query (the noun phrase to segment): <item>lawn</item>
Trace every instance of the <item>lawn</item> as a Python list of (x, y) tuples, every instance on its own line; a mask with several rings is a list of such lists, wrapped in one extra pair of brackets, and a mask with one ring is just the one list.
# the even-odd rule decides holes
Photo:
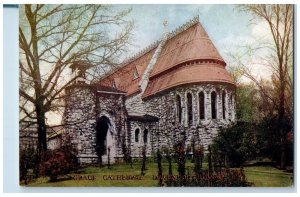
[(246, 167), (244, 168), (246, 176), (248, 181), (254, 183), (254, 186), (259, 187), (287, 187), (292, 186), (293, 183), (292, 178), (292, 173), (283, 172), (283, 171), (278, 169), (271, 166), (252, 166), (250, 167)]
[[(152, 187), (158, 186), (158, 181), (152, 177), (157, 175), (157, 163), (148, 163), (146, 166), (147, 170), (145, 176), (140, 176), (141, 173), (140, 168), (141, 164), (135, 164), (132, 169), (129, 165), (124, 164), (114, 165), (109, 169), (106, 167), (98, 168), (100, 167), (88, 167), (81, 169), (78, 173), (69, 175), (61, 178), (59, 182), (49, 182), (49, 177), (44, 177), (33, 180), (28, 186), (55, 186), (59, 187), (70, 186), (76, 187), (77, 186), (102, 186), (106, 187), (117, 186), (126, 186), (135, 187), (139, 186)], [(244, 168), (247, 180), (252, 183), (254, 187), (285, 187), (292, 186), (292, 174), (277, 169), (271, 166), (252, 166), (250, 167), (246, 167)], [(135, 176), (133, 180), (108, 180), (111, 179), (121, 179), (116, 176), (118, 175), (129, 176)], [(193, 172), (193, 163), (186, 163), (186, 173), (189, 174)], [(163, 170), (163, 174), (168, 174), (168, 167), (167, 163), (162, 163)], [(176, 164), (173, 164), (173, 174), (177, 174), (177, 168)], [(203, 168), (207, 168), (207, 164), (205, 163)], [(91, 179), (93, 180), (86, 180)]]

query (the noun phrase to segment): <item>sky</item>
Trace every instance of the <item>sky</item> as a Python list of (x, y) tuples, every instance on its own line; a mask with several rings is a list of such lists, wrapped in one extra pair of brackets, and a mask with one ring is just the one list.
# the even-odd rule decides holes
[(220, 50), (223, 43), (226, 42), (228, 37), (237, 37), (249, 35), (251, 34), (251, 28), (247, 26), (252, 16), (236, 11), (234, 5), (130, 5), (122, 6), (122, 5), (118, 8), (132, 8), (132, 11), (129, 17), (135, 21), (136, 27), (134, 32), (137, 43), (141, 45), (141, 46), (146, 45), (160, 38), (163, 32), (163, 21), (168, 20), (168, 28), (170, 32), (199, 14), (200, 23), (206, 29), (212, 40)]
[[(205, 29), (214, 44), (229, 67), (232, 62), (231, 54), (235, 54), (241, 52), (241, 46), (254, 43), (259, 38), (263, 37), (269, 39), (268, 30), (265, 24), (261, 23), (255, 24), (249, 24), (252, 16), (246, 13), (238, 11), (235, 5), (181, 5), (166, 5), (162, 4), (158, 5), (143, 5), (114, 5), (113, 10), (117, 11), (132, 8), (131, 12), (127, 17), (128, 20), (133, 20), (135, 24), (132, 39), (133, 46), (130, 49), (129, 57), (141, 50), (162, 37), (163, 31), (163, 21), (168, 20), (168, 30), (171, 32), (194, 17), (199, 15), (200, 22)], [(262, 76), (266, 77), (270, 72), (266, 69), (257, 64), (253, 70), (257, 76)], [(48, 122), (50, 124), (59, 124), (60, 118), (56, 118), (54, 114), (50, 112)]]
[[(238, 10), (235, 5), (225, 4), (220, 5), (216, 4), (180, 5), (168, 5), (164, 4), (156, 5), (115, 5), (115, 9), (120, 10), (132, 8), (132, 12), (128, 16), (128, 20), (134, 20), (135, 24), (135, 28), (133, 32), (133, 46), (130, 50), (132, 54), (136, 53), (162, 37), (163, 31), (163, 21), (168, 20), (168, 29), (170, 32), (188, 21), (198, 15), (200, 22), (205, 29), (221, 55), (227, 64), (227, 65), (232, 66), (233, 60), (232, 56), (241, 53), (241, 49), (247, 45), (254, 45), (259, 40), (270, 40), (271, 36), (266, 23), (257, 21), (250, 21), (253, 17), (249, 14)], [(245, 59), (246, 62), (257, 77), (270, 77), (270, 73), (268, 69), (254, 63), (250, 63)], [(244, 77), (243, 81), (248, 81)]]
[(250, 23), (252, 16), (246, 13), (238, 11), (235, 5), (225, 4), (227, 5), (200, 5), (120, 5), (116, 5), (117, 9), (121, 9), (132, 8), (132, 11), (127, 18), (135, 20), (134, 39), (133, 43), (137, 46), (132, 50), (137, 51), (147, 46), (161, 37), (163, 32), (163, 21), (168, 20), (168, 29), (170, 32), (199, 14), (200, 22), (206, 30), (211, 39), (218, 49), (222, 56), (226, 56), (226, 52), (233, 47), (234, 51), (241, 43), (251, 43), (259, 36), (263, 35), (267, 30), (263, 24), (254, 25)]

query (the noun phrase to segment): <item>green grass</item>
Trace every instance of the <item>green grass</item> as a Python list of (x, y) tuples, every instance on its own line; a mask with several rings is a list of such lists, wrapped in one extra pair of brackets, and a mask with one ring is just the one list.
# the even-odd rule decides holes
[[(104, 177), (110, 175), (140, 175), (140, 169), (141, 165), (138, 163), (133, 165), (133, 169), (128, 165), (125, 164), (113, 165), (110, 170), (106, 167), (101, 168), (97, 167), (88, 167), (81, 169), (78, 173), (63, 177), (57, 182), (49, 182), (49, 178), (45, 177), (39, 178), (32, 181), (28, 186), (55, 186), (59, 187), (72, 186), (74, 187), (79, 186), (101, 186), (105, 187), (122, 186), (136, 187), (140, 186), (149, 187), (154, 187), (158, 186), (158, 180), (153, 180), (153, 176), (157, 175), (157, 163), (147, 163), (146, 167), (147, 169), (145, 176), (142, 177), (142, 180), (104, 180)], [(284, 172), (275, 168), (271, 166), (253, 166), (244, 168), (247, 180), (250, 182), (252, 182), (254, 187), (283, 187), (292, 186), (292, 174)], [(95, 180), (79, 180), (69, 179), (66, 177), (75, 176), (81, 176), (87, 177), (87, 175), (93, 175), (95, 178)], [(188, 162), (186, 165), (186, 173), (193, 173), (193, 163)], [(163, 163), (162, 166), (164, 175), (168, 173), (168, 167), (167, 163)], [(173, 174), (177, 174), (177, 165), (173, 163)], [(205, 162), (203, 168), (207, 168), (207, 164)]]
[(293, 183), (292, 178), (292, 173), (287, 173), (280, 170), (271, 166), (253, 166), (249, 167), (244, 167), (246, 177), (248, 181), (254, 183), (254, 186), (259, 187), (287, 187), (292, 186)]

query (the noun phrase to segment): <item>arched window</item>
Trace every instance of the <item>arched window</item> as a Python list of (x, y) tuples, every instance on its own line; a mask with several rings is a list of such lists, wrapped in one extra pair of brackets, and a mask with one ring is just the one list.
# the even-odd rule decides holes
[(182, 110), (181, 102), (181, 98), (178, 94), (176, 97), (176, 102), (177, 112), (177, 116), (179, 123), (181, 122)]
[(216, 110), (216, 93), (214, 90), (211, 94), (211, 113), (212, 119), (216, 119), (216, 113), (217, 115)]
[(137, 128), (135, 131), (135, 142), (139, 142), (139, 136), (140, 130)]
[(148, 139), (148, 130), (146, 129), (145, 128), (144, 133), (143, 139), (144, 143), (147, 143)]
[(188, 120), (188, 124), (191, 125), (193, 121), (193, 114), (192, 97), (191, 93), (187, 93), (187, 112)]
[(225, 104), (225, 99), (226, 95), (225, 91), (223, 91), (222, 96), (222, 107), (223, 119), (227, 118), (226, 117), (225, 113), (226, 109)]
[(199, 113), (200, 119), (205, 119), (205, 105), (204, 94), (205, 93), (201, 92), (199, 94)]

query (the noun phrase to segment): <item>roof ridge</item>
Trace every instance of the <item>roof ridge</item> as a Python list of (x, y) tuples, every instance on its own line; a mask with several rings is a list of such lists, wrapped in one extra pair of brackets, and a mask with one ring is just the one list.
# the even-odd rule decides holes
[(196, 16), (184, 24), (178, 27), (170, 33), (168, 33), (168, 37), (167, 40), (168, 40), (172, 38), (186, 30), (191, 27), (194, 26), (194, 25), (199, 23), (199, 15)]
[(107, 77), (115, 72), (129, 64), (131, 62), (132, 62), (137, 59), (141, 57), (152, 50), (158, 46), (161, 41), (161, 39), (159, 39), (157, 40), (141, 50), (132, 56), (126, 59), (122, 62), (120, 66), (113, 69), (101, 77), (100, 78), (99, 80), (103, 79)]
[(121, 63), (125, 65), (139, 58), (150, 51), (158, 46), (161, 41), (161, 39), (159, 39), (157, 40), (146, 47), (139, 51), (131, 57), (130, 57), (127, 59), (123, 61), (125, 62)]
[[(99, 78), (101, 79), (98, 80), (101, 80), (109, 76), (115, 72), (129, 64), (131, 62), (141, 57), (158, 46), (163, 39), (164, 38), (160, 38), (138, 52), (132, 56), (126, 59), (122, 62), (120, 66), (113, 69), (106, 74)], [(169, 33), (168, 31), (167, 35), (167, 39), (164, 41), (166, 41), (173, 38), (174, 37), (179, 34), (191, 27), (199, 23), (199, 15), (198, 15), (189, 20), (189, 21), (178, 27), (176, 29)]]
[[(196, 24), (199, 23), (199, 15), (197, 15), (184, 24), (178, 27), (170, 33), (168, 33), (167, 40), (168, 40), (174, 37), (184, 31)], [(163, 39), (161, 38), (157, 40), (141, 50), (131, 57), (130, 57), (123, 62), (122, 64), (125, 65), (131, 62), (132, 61), (137, 59), (150, 51), (154, 48), (158, 46), (158, 45)]]

